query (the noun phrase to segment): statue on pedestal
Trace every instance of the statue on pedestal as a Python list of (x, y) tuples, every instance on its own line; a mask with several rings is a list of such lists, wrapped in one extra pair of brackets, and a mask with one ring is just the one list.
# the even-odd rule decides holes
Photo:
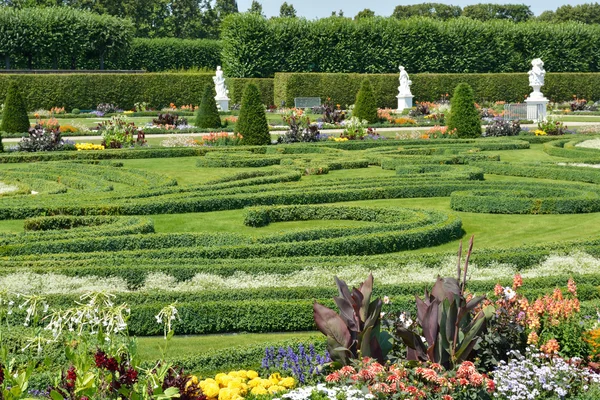
[(543, 94), (541, 93), (540, 89), (544, 84), (544, 78), (546, 72), (543, 67), (544, 63), (539, 57), (531, 61), (532, 69), (528, 72), (529, 78), (529, 85), (533, 88), (533, 92), (530, 94), (530, 98), (543, 98)]
[(216, 75), (212, 78), (215, 85), (216, 96), (215, 99), (220, 101), (220, 99), (225, 100), (225, 99), (229, 100), (228, 95), (229, 91), (227, 89), (225, 84), (225, 80), (223, 72), (220, 66), (218, 66), (216, 71)]
[(410, 89), (410, 85), (412, 84), (412, 81), (410, 81), (408, 74), (403, 66), (399, 66), (400, 73), (399, 80), (400, 85), (398, 88), (399, 92), (399, 96), (412, 96)]

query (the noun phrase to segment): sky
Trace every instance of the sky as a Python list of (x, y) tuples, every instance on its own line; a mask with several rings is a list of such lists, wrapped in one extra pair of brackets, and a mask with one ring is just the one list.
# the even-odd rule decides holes
[[(562, 5), (567, 4), (573, 5), (594, 2), (598, 0), (589, 0), (585, 1), (573, 0), (568, 1), (564, 0), (537, 0), (533, 1), (505, 0), (498, 1), (488, 0), (455, 0), (451, 1), (439, 0), (408, 1), (396, 0), (381, 0), (373, 2), (360, 0), (259, 0), (263, 7), (263, 12), (268, 17), (279, 15), (279, 9), (282, 3), (286, 1), (294, 6), (299, 16), (312, 19), (330, 16), (332, 11), (336, 11), (343, 10), (345, 16), (352, 17), (362, 10), (368, 8), (374, 11), (376, 15), (386, 16), (390, 16), (397, 5), (403, 5), (430, 2), (435, 2), (463, 6), (480, 3), (498, 3), (505, 4), (509, 3), (520, 4), (526, 4), (530, 6), (533, 12), (537, 15), (546, 10), (554, 10)], [(239, 11), (247, 11), (253, 0), (237, 0)]]

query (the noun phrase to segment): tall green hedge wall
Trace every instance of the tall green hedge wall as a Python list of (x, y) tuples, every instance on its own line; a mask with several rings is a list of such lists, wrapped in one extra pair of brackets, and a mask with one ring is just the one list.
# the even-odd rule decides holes
[(97, 65), (118, 54), (128, 47), (133, 37), (133, 23), (128, 20), (65, 7), (30, 8), (18, 9), (7, 7), (0, 7), (0, 56), (5, 67), (40, 68), (40, 65), (48, 65), (52, 68), (76, 68), (79, 59), (94, 60)]
[[(198, 105), (206, 84), (213, 84), (212, 77), (215, 73), (155, 73), (133, 74), (76, 74), (70, 74), (0, 74), (0, 99), (5, 98), (9, 80), (13, 79), (17, 81), (30, 111), (42, 108), (47, 109), (57, 106), (70, 110), (75, 107), (84, 110), (95, 109), (99, 103), (112, 103), (123, 109), (132, 109), (135, 103), (145, 101), (152, 107), (167, 107), (171, 102), (177, 105), (191, 104)], [(227, 82), (230, 92), (231, 104), (240, 103), (245, 84), (254, 83), (259, 88), (262, 104), (273, 105), (273, 79), (249, 79), (229, 78)]]
[(600, 25), (586, 25), (575, 23), (552, 24), (535, 22), (517, 24), (506, 21), (492, 21), (484, 22), (463, 18), (442, 21), (423, 18), (400, 19), (379, 17), (354, 20), (336, 17), (310, 21), (299, 18), (281, 18), (267, 19), (253, 13), (242, 13), (228, 16), (222, 26), (223, 53), (222, 60), (226, 75), (238, 77), (271, 77), (277, 72), (333, 72), (388, 73), (396, 72), (400, 63), (411, 73), (428, 72), (433, 73), (524, 72), (531, 68), (530, 60), (539, 57), (544, 60), (546, 69), (552, 72), (600, 72)]
[(154, 72), (177, 69), (206, 68), (214, 71), (220, 63), (220, 55), (222, 48), (221, 42), (216, 40), (189, 40), (168, 38), (156, 39), (135, 38), (132, 42), (129, 50), (125, 52), (111, 64), (112, 69), (144, 70)]
[[(284, 101), (286, 105), (294, 105), (294, 97), (320, 97), (324, 100), (329, 97), (334, 102), (343, 106), (353, 104), (357, 93), (363, 80), (367, 78), (371, 81), (378, 107), (397, 108), (398, 74), (310, 73), (276, 73), (274, 80), (274, 100), (277, 105)], [(522, 102), (531, 90), (528, 84), (528, 77), (526, 73), (502, 73), (498, 74), (410, 74), (413, 83), (411, 89), (416, 101), (436, 101), (446, 93), (451, 94), (459, 83), (466, 82), (474, 88), (476, 101), (493, 101)], [(553, 101), (568, 101), (575, 96), (592, 100), (600, 99), (600, 73), (548, 73), (542, 90), (545, 96)]]

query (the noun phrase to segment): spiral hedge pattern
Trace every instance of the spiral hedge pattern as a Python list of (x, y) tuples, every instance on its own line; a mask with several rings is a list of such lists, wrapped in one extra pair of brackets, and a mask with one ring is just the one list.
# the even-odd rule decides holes
[[(568, 165), (599, 160), (598, 150), (575, 147), (588, 138), (575, 136), (564, 139), (525, 137), (515, 139), (366, 141), (226, 148), (124, 150), (90, 154), (72, 152), (24, 155), (0, 155), (0, 162), (11, 162), (0, 170), (1, 182), (17, 186), (19, 190), (0, 196), (0, 219), (24, 219), (22, 233), (0, 233), (0, 279), (20, 273), (41, 274), (73, 278), (121, 279), (128, 289), (117, 293), (117, 299), (132, 306), (131, 334), (156, 335), (162, 330), (153, 317), (167, 303), (177, 300), (182, 319), (175, 324), (176, 333), (191, 334), (239, 331), (263, 332), (313, 329), (311, 305), (314, 300), (333, 306), (334, 286), (249, 288), (230, 290), (208, 288), (175, 291), (166, 286), (144, 291), (150, 277), (160, 273), (174, 286), (202, 277), (250, 279), (282, 277), (318, 267), (331, 274), (350, 266), (397, 271), (421, 268), (432, 272), (452, 256), (445, 252), (402, 253), (406, 250), (438, 246), (463, 236), (461, 213), (542, 214), (600, 213), (600, 175), (595, 169)], [(207, 232), (173, 233), (155, 232), (153, 214), (202, 213), (243, 209), (237, 220), (254, 232), (270, 225), (298, 221), (337, 221), (331, 225), (282, 229), (273, 233)], [(584, 238), (576, 241), (503, 249), (476, 249), (471, 260), (480, 267), (492, 269), (499, 263), (509, 263), (526, 271), (550, 255), (578, 248), (592, 255), (600, 255), (600, 238)], [(164, 174), (124, 167), (121, 159), (193, 157), (194, 173), (226, 169), (227, 173), (202, 183), (182, 184)], [(454, 213), (428, 209), (353, 204), (360, 201), (447, 197)], [(426, 285), (408, 281), (394, 284), (378, 283), (377, 293), (393, 296), (396, 309), (412, 309), (415, 294)], [(554, 162), (507, 162), (502, 159), (507, 151), (529, 150), (531, 141), (565, 165)], [(586, 272), (579, 288), (584, 306), (593, 309), (599, 296), (600, 274)], [(568, 272), (536, 279), (531, 290), (542, 290), (567, 281)], [(49, 304), (67, 308), (78, 296), (72, 292), (48, 295)], [(472, 290), (489, 291), (497, 280), (474, 280)]]

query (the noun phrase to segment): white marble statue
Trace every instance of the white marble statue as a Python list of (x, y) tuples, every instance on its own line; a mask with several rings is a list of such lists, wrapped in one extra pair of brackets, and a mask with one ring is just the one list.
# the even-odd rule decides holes
[(212, 78), (215, 84), (215, 88), (217, 96), (214, 98), (217, 100), (224, 99), (228, 99), (228, 95), (229, 91), (227, 89), (225, 84), (225, 80), (223, 72), (220, 66), (217, 66), (216, 75)]
[(525, 101), (527, 105), (527, 119), (537, 122), (544, 121), (547, 113), (546, 108), (549, 100), (545, 98), (540, 89), (544, 84), (544, 79), (546, 71), (543, 69), (544, 63), (539, 57), (531, 61), (532, 69), (528, 72), (529, 80), (529, 84), (533, 89), (533, 91)]
[(533, 92), (531, 93), (530, 97), (535, 98), (540, 98), (544, 95), (540, 92), (540, 88), (544, 85), (544, 77), (546, 72), (543, 67), (544, 63), (539, 57), (531, 61), (532, 69), (528, 72), (529, 78), (529, 85), (533, 88)]
[(399, 66), (400, 73), (399, 80), (400, 85), (398, 88), (399, 92), (399, 96), (412, 96), (412, 94), (410, 90), (410, 86), (412, 83), (409, 78), (408, 74), (403, 66)]

